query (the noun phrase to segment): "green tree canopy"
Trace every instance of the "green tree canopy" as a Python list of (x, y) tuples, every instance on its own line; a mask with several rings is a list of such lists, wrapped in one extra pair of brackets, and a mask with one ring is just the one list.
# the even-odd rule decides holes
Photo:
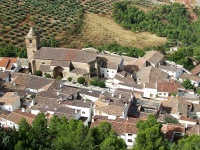
[(42, 76), (42, 71), (38, 70), (36, 70), (35, 72), (34, 70), (34, 75), (38, 76)]
[(190, 80), (189, 79), (185, 79), (182, 84), (183, 87), (187, 89), (194, 89), (194, 86), (192, 85)]
[(125, 141), (123, 139), (116, 137), (108, 137), (101, 143), (100, 148), (100, 150), (126, 150), (127, 147)]
[(77, 80), (78, 83), (81, 84), (85, 83), (85, 78), (83, 77), (79, 77)]

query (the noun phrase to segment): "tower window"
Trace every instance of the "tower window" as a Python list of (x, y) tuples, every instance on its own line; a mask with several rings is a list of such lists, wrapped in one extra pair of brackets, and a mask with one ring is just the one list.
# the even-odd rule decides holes
[(32, 43), (32, 39), (30, 39), (29, 42)]

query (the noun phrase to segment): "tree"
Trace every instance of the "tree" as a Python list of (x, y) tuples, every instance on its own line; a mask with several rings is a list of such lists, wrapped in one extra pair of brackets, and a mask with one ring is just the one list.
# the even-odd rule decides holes
[(179, 139), (178, 144), (174, 143), (172, 145), (170, 149), (171, 150), (199, 150), (200, 148), (200, 136), (196, 135), (192, 135), (188, 137), (180, 140)]
[(47, 78), (51, 78), (51, 75), (47, 73), (48, 74), (45, 74), (46, 79)]
[(101, 143), (100, 148), (100, 150), (126, 150), (127, 147), (125, 141), (123, 139), (116, 137), (108, 137)]
[(100, 81), (98, 84), (100, 88), (105, 88), (106, 86), (105, 82)]
[(72, 77), (68, 77), (67, 81), (68, 80), (70, 83), (72, 81)]
[(149, 115), (147, 120), (146, 121), (140, 120), (136, 125), (138, 129), (138, 133), (136, 139), (136, 143), (133, 148), (133, 150), (152, 150), (167, 149), (168, 147), (168, 142), (163, 140), (163, 134), (161, 130), (162, 125), (159, 123), (157, 121), (156, 117), (153, 115)]
[(56, 78), (56, 79), (61, 80), (62, 78), (62, 76), (58, 75)]
[(36, 70), (35, 72), (34, 70), (34, 75), (38, 76), (42, 76), (42, 71), (38, 70)]
[(183, 87), (187, 89), (194, 89), (194, 86), (192, 85), (190, 80), (189, 79), (185, 79), (182, 84)]
[(81, 84), (85, 83), (85, 78), (81, 77), (80, 76), (77, 80), (78, 83)]

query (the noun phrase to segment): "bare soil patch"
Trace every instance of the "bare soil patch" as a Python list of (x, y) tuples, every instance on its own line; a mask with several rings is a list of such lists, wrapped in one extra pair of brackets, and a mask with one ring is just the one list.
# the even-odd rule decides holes
[(88, 41), (85, 43), (90, 43), (99, 45), (100, 44), (111, 43), (109, 42), (115, 41), (120, 44), (126, 46), (134, 46), (140, 48), (142, 48), (155, 45), (159, 45), (164, 43), (168, 40), (165, 38), (156, 36), (155, 34), (152, 34), (148, 32), (140, 32), (136, 33), (128, 30), (125, 30), (120, 26), (116, 23), (115, 23), (113, 19), (106, 15), (100, 15), (89, 13), (86, 14), (85, 24), (82, 33), (82, 41)]

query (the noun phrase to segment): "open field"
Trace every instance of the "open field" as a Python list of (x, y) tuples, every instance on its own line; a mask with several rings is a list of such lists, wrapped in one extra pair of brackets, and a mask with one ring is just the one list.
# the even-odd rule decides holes
[(89, 13), (87, 13), (85, 19), (85, 25), (83, 29), (82, 35), (82, 39), (88, 40), (89, 44), (90, 43), (94, 42), (94, 44), (108, 43), (113, 41), (117, 41), (119, 44), (127, 46), (134, 46), (139, 48), (143, 48), (149, 46), (157, 45), (165, 43), (167, 40), (166, 38), (158, 37), (147, 32), (135, 33), (131, 31), (125, 30), (111, 19), (109, 16)]

